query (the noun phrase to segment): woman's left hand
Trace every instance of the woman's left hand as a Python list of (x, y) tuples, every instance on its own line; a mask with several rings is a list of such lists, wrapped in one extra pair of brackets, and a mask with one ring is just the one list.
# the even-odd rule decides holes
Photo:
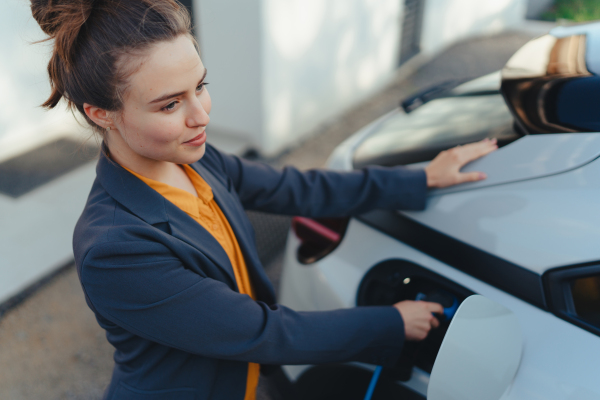
[(470, 162), (490, 153), (498, 148), (496, 139), (484, 139), (482, 141), (462, 146), (458, 146), (442, 152), (435, 157), (425, 169), (427, 177), (427, 186), (430, 188), (442, 188), (462, 183), (483, 180), (487, 176), (482, 172), (477, 172), (461, 173), (460, 170), (463, 166)]

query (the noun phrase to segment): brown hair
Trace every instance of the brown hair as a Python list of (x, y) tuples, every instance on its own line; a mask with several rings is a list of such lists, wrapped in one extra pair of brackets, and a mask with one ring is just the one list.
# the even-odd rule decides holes
[(48, 66), (48, 70), (52, 92), (50, 96), (43, 106), (47, 108), (54, 108), (64, 96), (70, 109), (77, 108), (93, 128), (100, 128), (84, 113), (83, 104), (87, 103), (109, 111), (121, 111), (123, 104), (122, 98), (127, 84), (127, 79), (135, 70), (129, 66), (132, 57), (140, 54), (152, 44), (162, 41), (172, 40), (181, 35), (190, 35), (191, 23), (186, 9), (176, 0), (31, 0), (32, 14), (44, 32), (50, 36), (47, 40), (54, 39), (54, 49)]

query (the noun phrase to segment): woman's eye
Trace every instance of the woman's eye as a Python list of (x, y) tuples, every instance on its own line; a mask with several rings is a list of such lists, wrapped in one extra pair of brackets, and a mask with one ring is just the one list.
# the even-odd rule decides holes
[(199, 92), (203, 90), (204, 86), (209, 84), (208, 82), (205, 82), (201, 83), (197, 86), (196, 91), (200, 91)]
[(169, 111), (173, 110), (177, 102), (175, 101), (170, 103), (166, 106), (162, 108), (164, 109), (162, 110)]

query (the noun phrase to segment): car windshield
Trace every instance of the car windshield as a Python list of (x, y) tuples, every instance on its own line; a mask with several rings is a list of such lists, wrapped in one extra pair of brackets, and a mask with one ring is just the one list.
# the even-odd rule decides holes
[(477, 141), (489, 137), (498, 139), (500, 147), (523, 136), (514, 129), (513, 118), (500, 93), (488, 92), (454, 96), (436, 99), (416, 109), (410, 114), (399, 113), (383, 123), (376, 132), (359, 145), (354, 155), (354, 166), (358, 168), (368, 165), (403, 165), (432, 160), (441, 151), (459, 145)]

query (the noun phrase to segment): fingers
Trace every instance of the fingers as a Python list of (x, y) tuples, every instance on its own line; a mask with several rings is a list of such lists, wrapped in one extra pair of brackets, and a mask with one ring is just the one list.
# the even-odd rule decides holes
[[(490, 153), (494, 151), (498, 148), (496, 139), (485, 139), (481, 141), (457, 148), (457, 150), (462, 151), (463, 153), (460, 158), (460, 168), (466, 164)], [(488, 178), (483, 172), (472, 172), (470, 173), (459, 173), (457, 183), (462, 183), (479, 181)]]
[(456, 147), (442, 152), (431, 161), (425, 169), (427, 180), (427, 186), (431, 188), (436, 187), (441, 188), (461, 183), (478, 181), (486, 178), (485, 174), (479, 172), (471, 173), (461, 173), (460, 169), (470, 162), (492, 152), (498, 148), (496, 139), (485, 139), (482, 141), (478, 142)]
[(494, 139), (485, 140), (481, 142), (479, 142), (480, 146), (478, 146), (478, 150), (475, 155), (475, 159), (482, 157), (498, 149), (497, 141), (494, 137)]
[(395, 304), (394, 307), (401, 313), (405, 327), (405, 335), (408, 340), (422, 340), (427, 337), (430, 330), (439, 326), (439, 321), (434, 317), (433, 313), (443, 313), (443, 308), (440, 304), (436, 303), (421, 301), (403, 301)]
[(408, 340), (420, 341), (425, 339), (427, 336), (429, 332), (430, 328), (425, 328), (418, 331), (410, 338), (407, 337)]
[(454, 150), (460, 153), (457, 157), (461, 167), (469, 162), (470, 162), (486, 155), (492, 152), (498, 148), (496, 139), (487, 139), (487, 138), (479, 142), (473, 143), (467, 145), (454, 148)]
[(457, 180), (457, 184), (460, 183), (473, 182), (483, 180), (487, 178), (486, 174), (482, 172), (473, 172), (469, 173), (459, 173)]
[(425, 318), (421, 320), (419, 324), (415, 327), (416, 332), (413, 336), (413, 340), (422, 340), (426, 338), (431, 330), (432, 329), (438, 328), (440, 324), (438, 319), (433, 316), (432, 314), (428, 314)]
[(440, 324), (438, 319), (433, 316), (433, 313), (439, 314), (443, 314), (444, 311), (443, 306), (437, 303), (429, 302), (421, 302), (425, 307), (427, 314), (428, 325), (424, 326), (425, 338), (429, 332), (431, 328), (437, 328)]
[(436, 313), (440, 314), (443, 313), (444, 310), (442, 305), (438, 303), (428, 302), (421, 302), (426, 305), (427, 309), (430, 313)]
[(437, 303), (429, 302), (424, 302), (426, 305), (427, 310), (430, 314), (430, 318), (429, 320), (431, 328), (435, 328), (439, 327), (439, 323), (438, 319), (433, 316), (433, 313), (439, 314), (443, 314), (444, 311), (443, 306)]

